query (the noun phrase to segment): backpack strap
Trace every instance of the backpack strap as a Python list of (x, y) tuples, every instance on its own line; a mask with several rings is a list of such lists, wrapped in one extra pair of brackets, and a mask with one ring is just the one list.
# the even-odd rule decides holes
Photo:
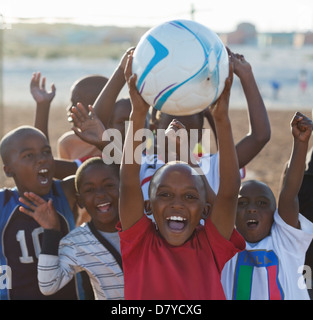
[(123, 267), (121, 255), (107, 239), (100, 234), (93, 224), (91, 220), (89, 223), (88, 221), (88, 225), (91, 231), (98, 240), (104, 247), (108, 249), (115, 259), (119, 265), (122, 270), (123, 270)]

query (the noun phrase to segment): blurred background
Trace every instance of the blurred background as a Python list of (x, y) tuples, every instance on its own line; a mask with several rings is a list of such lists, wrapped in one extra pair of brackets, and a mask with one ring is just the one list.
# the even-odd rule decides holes
[[(286, 1), (278, 0), (273, 1), (265, 0), (259, 2), (243, 0), (233, 1), (178, 0), (150, 2), (141, 0), (125, 1), (121, 0), (109, 1), (90, 0), (86, 2), (56, 0), (51, 3), (35, 0), (2, 0), (0, 5), (1, 95), (3, 105), (25, 105), (32, 103), (29, 92), (29, 82), (33, 72), (40, 71), (47, 77), (47, 85), (54, 83), (58, 89), (54, 102), (58, 105), (67, 105), (69, 98), (69, 91), (72, 83), (80, 77), (90, 74), (101, 74), (109, 77), (116, 65), (117, 61), (128, 47), (136, 45), (143, 34), (150, 28), (165, 21), (175, 19), (192, 19), (205, 25), (219, 34), (223, 41), (234, 52), (242, 53), (252, 65), (261, 91), (269, 108), (292, 108), (296, 106), (311, 108), (313, 95), (311, 88), (313, 80), (313, 1), (309, 0)], [(232, 107), (241, 108), (243, 97), (235, 82), (232, 98)]]
[[(258, 85), (269, 113), (272, 129), (272, 137), (270, 142), (247, 168), (247, 176), (260, 179), (268, 183), (277, 192), (282, 168), (290, 153), (291, 141), (289, 123), (295, 110), (303, 112), (310, 117), (313, 104), (313, 0), (307, 0), (265, 0), (261, 1), (241, 0), (232, 1), (226, 0), (211, 1), (203, 0), (160, 0), (156, 1), (132, 0), (90, 0), (86, 1), (58, 0), (51, 2), (35, 0), (1, 0), (0, 7), (0, 136), (21, 124), (33, 124), (35, 105), (29, 87), (32, 73), (39, 71), (47, 78), (46, 86), (49, 91), (52, 83), (56, 85), (56, 95), (52, 103), (49, 122), (50, 129), (49, 138), (54, 151), (58, 137), (72, 126), (67, 122), (65, 109), (70, 101), (70, 88), (76, 80), (87, 75), (98, 74), (109, 77), (126, 49), (137, 44), (140, 38), (148, 29), (168, 20), (181, 19), (191, 19), (203, 24), (217, 33), (225, 44), (235, 53), (244, 54), (247, 61), (251, 63)], [(233, 129), (236, 141), (249, 131), (246, 115), (246, 104), (240, 84), (235, 76), (231, 97), (231, 110)], [(13, 181), (5, 177), (0, 171), (0, 186), (11, 186)], [(121, 95), (127, 95), (126, 87)]]

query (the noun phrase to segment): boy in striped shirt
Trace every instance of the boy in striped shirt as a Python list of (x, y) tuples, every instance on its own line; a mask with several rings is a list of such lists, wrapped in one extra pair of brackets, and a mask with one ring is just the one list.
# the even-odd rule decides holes
[(41, 292), (46, 295), (50, 295), (58, 291), (72, 279), (76, 273), (84, 271), (88, 274), (94, 293), (95, 299), (108, 300), (124, 300), (124, 279), (120, 254), (120, 242), (119, 235), (115, 227), (119, 219), (118, 210), (119, 186), (119, 168), (114, 165), (106, 165), (101, 158), (90, 158), (81, 165), (76, 174), (75, 181), (79, 205), (86, 208), (91, 217), (91, 221), (78, 227), (61, 239), (60, 228), (52, 202), (47, 202), (33, 193), (26, 193), (25, 196), (29, 201), (21, 199), (21, 202), (28, 206), (30, 210), (23, 208), (23, 212), (34, 218), (44, 229), (43, 244), (38, 263), (38, 279)]

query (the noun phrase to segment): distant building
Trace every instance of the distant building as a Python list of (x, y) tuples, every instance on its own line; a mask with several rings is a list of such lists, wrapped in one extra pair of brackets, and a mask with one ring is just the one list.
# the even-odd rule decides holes
[(304, 41), (304, 45), (313, 45), (313, 32), (307, 32), (306, 34), (305, 32)]
[(300, 47), (308, 45), (313, 45), (313, 32), (310, 31), (305, 33), (287, 32), (272, 32), (258, 33), (255, 26), (253, 24), (246, 22), (238, 24), (236, 30), (232, 32), (219, 34), (220, 37), (224, 44), (229, 45), (249, 45), (265, 47), (270, 46), (289, 46)]
[(303, 46), (309, 45), (313, 45), (313, 32), (301, 33), (289, 32), (291, 33), (262, 33), (258, 35), (258, 45), (261, 46), (291, 46), (299, 48)]
[(295, 33), (291, 32), (292, 33), (272, 33), (268, 32), (270, 33), (265, 33), (259, 34), (258, 39), (258, 44), (261, 46), (293, 46), (294, 44)]
[(257, 32), (255, 26), (252, 24), (247, 22), (243, 22), (238, 25), (236, 30), (232, 32), (225, 34), (221, 36), (224, 42), (230, 45), (257, 45)]

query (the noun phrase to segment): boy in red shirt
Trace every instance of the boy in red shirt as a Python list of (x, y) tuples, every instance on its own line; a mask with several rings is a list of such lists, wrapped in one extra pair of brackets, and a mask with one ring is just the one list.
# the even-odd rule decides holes
[[(120, 177), (120, 221), (119, 225), (125, 284), (125, 299), (156, 300), (174, 299), (191, 300), (225, 299), (220, 279), (220, 275), (224, 265), (234, 254), (246, 248), (244, 240), (234, 228), (240, 179), (238, 164), (228, 113), (229, 99), (233, 73), (230, 63), (230, 77), (225, 81), (225, 90), (211, 111), (216, 125), (220, 154), (220, 187), (216, 196), (203, 176), (197, 174), (196, 169), (186, 163), (175, 161), (162, 166), (154, 175), (150, 184), (150, 198), (144, 203), (139, 179), (140, 161), (127, 162), (130, 156), (135, 159), (137, 147), (143, 142), (133, 139), (136, 132), (144, 127), (147, 112), (149, 108), (136, 89), (136, 76), (131, 72), (132, 56), (130, 54), (125, 73), (132, 104), (130, 119), (133, 129), (128, 129), (124, 146)], [(146, 217), (144, 210), (153, 214), (156, 224)], [(200, 219), (206, 219), (205, 226), (199, 225)], [(173, 123), (173, 129), (179, 127), (179, 123)]]

